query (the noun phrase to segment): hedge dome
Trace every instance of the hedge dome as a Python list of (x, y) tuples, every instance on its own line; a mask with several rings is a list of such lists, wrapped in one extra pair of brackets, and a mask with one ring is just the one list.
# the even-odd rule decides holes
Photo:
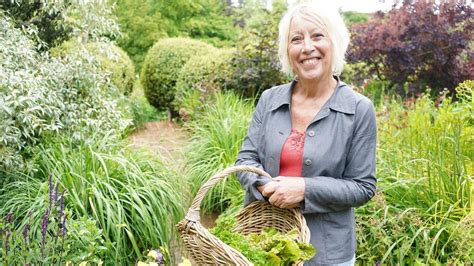
[[(103, 70), (111, 73), (111, 82), (125, 95), (129, 95), (132, 91), (135, 78), (135, 69), (133, 63), (127, 54), (120, 48), (112, 43), (100, 42), (92, 42), (84, 45), (84, 48), (93, 56), (98, 60)], [(65, 42), (59, 46), (50, 50), (51, 55), (58, 57), (60, 57), (73, 54), (79, 50), (82, 44), (71, 40)]]
[(215, 49), (207, 54), (192, 57), (183, 67), (180, 72), (179, 78), (176, 85), (176, 96), (173, 104), (175, 111), (179, 111), (180, 116), (185, 120), (193, 117), (215, 92), (233, 88), (229, 88), (231, 74), (232, 68), (231, 63), (235, 49)]
[(141, 81), (147, 98), (151, 105), (160, 110), (170, 110), (172, 115), (176, 115), (172, 105), (176, 93), (175, 85), (180, 76), (181, 69), (188, 61), (192, 57), (196, 55), (204, 55), (217, 49), (206, 43), (192, 39), (182, 38), (170, 38), (158, 41), (149, 51), (144, 62), (141, 75)]

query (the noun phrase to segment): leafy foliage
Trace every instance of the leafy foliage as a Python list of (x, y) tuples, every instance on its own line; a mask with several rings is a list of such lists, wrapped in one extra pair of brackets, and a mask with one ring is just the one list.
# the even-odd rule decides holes
[(200, 56), (194, 56), (185, 64), (181, 70), (176, 86), (175, 110), (179, 112), (181, 118), (186, 121), (192, 118), (203, 109), (203, 105), (207, 104), (210, 100), (214, 100), (213, 94), (222, 90), (231, 89), (227, 86), (231, 81), (228, 74), (232, 71), (229, 62), (232, 58), (234, 50), (226, 49), (215, 49), (207, 54)]
[(133, 93), (129, 100), (130, 104), (130, 108), (133, 116), (133, 123), (134, 129), (138, 129), (143, 128), (145, 123), (148, 122), (162, 120), (166, 119), (166, 114), (162, 112), (158, 112), (154, 107), (150, 105), (146, 98), (142, 95), (140, 95)]
[(51, 10), (47, 8), (45, 2), (41, 1), (20, 1), (2, 0), (0, 3), (0, 10), (4, 10), (8, 16), (12, 17), (12, 23), (16, 28), (27, 27), (32, 27), (37, 29), (38, 33), (38, 38), (48, 46), (45, 47), (40, 48), (45, 51), (48, 47), (52, 47), (67, 39), (72, 31), (71, 27), (65, 25), (62, 14), (63, 10)]
[(112, 15), (112, 7), (105, 1), (69, 1), (65, 0), (49, 1), (44, 1), (40, 0), (30, 1), (13, 0), (11, 1), (5, 0), (0, 2), (0, 10), (5, 10), (7, 15), (13, 18), (12, 24), (17, 28), (24, 28), (37, 32), (36, 45), (43, 51), (51, 47), (58, 45), (63, 41), (73, 36), (80, 37), (84, 40), (90, 39), (94, 41), (105, 38), (114, 38), (119, 35), (119, 28)]
[(118, 0), (116, 9), (114, 11), (123, 34), (118, 40), (118, 45), (128, 53), (138, 69), (140, 69), (145, 58), (146, 53), (151, 46), (161, 38), (166, 38), (168, 35), (166, 31), (166, 25), (159, 10), (153, 9), (148, 0)]
[(278, 57), (278, 20), (281, 16), (282, 10), (276, 9), (273, 11), (261, 10), (262, 16), (259, 18), (261, 22), (253, 28), (247, 28), (245, 33), (237, 44), (237, 49), (232, 62), (233, 73), (229, 80), (233, 80), (235, 84), (229, 84), (228, 86), (236, 89), (237, 92), (245, 96), (250, 97), (256, 96), (265, 90), (279, 84), (285, 83), (288, 79), (280, 70), (280, 65)]
[(61, 44), (61, 45), (50, 50), (51, 54), (57, 57), (64, 57), (68, 56), (81, 58), (81, 50), (85, 49), (89, 53), (97, 60), (100, 65), (102, 72), (106, 73), (110, 73), (111, 82), (125, 95), (129, 95), (133, 89), (135, 78), (135, 71), (133, 63), (125, 52), (120, 48), (110, 42), (92, 42), (84, 44), (71, 40)]
[(115, 12), (122, 29), (124, 36), (119, 39), (119, 45), (130, 55), (139, 68), (143, 63), (146, 53), (151, 46), (160, 39), (168, 37), (188, 37), (205, 41), (219, 47), (232, 45), (237, 36), (238, 31), (233, 26), (232, 19), (225, 14), (225, 7), (221, 1), (215, 0), (199, 0), (195, 1), (173, 0), (162, 0), (156, 1), (138, 0), (118, 0)]
[(196, 39), (206, 40), (214, 44), (230, 44), (229, 42), (235, 39), (237, 33), (233, 26), (232, 21), (230, 17), (225, 16), (224, 10), (225, 6), (221, 0), (198, 0), (194, 1), (176, 0), (159, 0), (154, 3), (154, 7), (162, 13), (166, 24), (170, 26), (167, 32), (170, 36), (184, 36)]
[(210, 232), (228, 245), (238, 250), (247, 258), (256, 265), (292, 265), (301, 260), (309, 260), (314, 256), (316, 251), (314, 247), (310, 244), (301, 243), (297, 242), (298, 232), (296, 228), (284, 234), (273, 228), (265, 228), (260, 234), (252, 233), (248, 235), (243, 235), (233, 231), (236, 223), (234, 216), (221, 216), (217, 221), (216, 226)]
[(342, 15), (347, 27), (349, 27), (353, 25), (354, 24), (362, 23), (366, 22), (370, 19), (370, 15), (365, 13), (362, 13), (354, 11), (344, 11), (346, 12), (342, 12)]
[(0, 101), (2, 108), (0, 112), (0, 130), (5, 133), (0, 136), (0, 169), (7, 170), (23, 165), (23, 158), (29, 158), (29, 148), (40, 142), (43, 137), (48, 135), (65, 134), (76, 140), (86, 139), (91, 132), (98, 134), (104, 134), (109, 131), (122, 132), (130, 123), (125, 117), (116, 100), (118, 96), (115, 88), (108, 78), (108, 74), (103, 72), (94, 58), (86, 51), (82, 51), (82, 56), (79, 60), (68, 57), (60, 61), (43, 54), (36, 53), (33, 41), (19, 30), (14, 28), (8, 18), (0, 17), (0, 71), (2, 78), (0, 82)]
[[(175, 86), (177, 81), (180, 77), (180, 73), (181, 69), (192, 56), (202, 55), (212, 51), (213, 47), (210, 45), (200, 41), (183, 38), (172, 38), (161, 40), (154, 45), (149, 51), (145, 60), (142, 71), (141, 80), (146, 96), (151, 105), (160, 110), (166, 110), (173, 111), (173, 101), (175, 97), (176, 90)], [(172, 112), (172, 116), (176, 116), (176, 112)]]
[(427, 84), (437, 92), (446, 87), (453, 91), (455, 85), (467, 79), (473, 79), (473, 64), (472, 47), (474, 32), (474, 26), (471, 7), (459, 0), (454, 3), (446, 1), (439, 5), (432, 1), (415, 1), (405, 0), (400, 8), (394, 8), (386, 14), (379, 12), (367, 23), (357, 24), (352, 27), (352, 44), (349, 50), (348, 60), (351, 62), (362, 61), (369, 65), (372, 73), (376, 73), (379, 78), (385, 78), (399, 85), (399, 92), (403, 92), (403, 83), (410, 82), (409, 92), (421, 93)]

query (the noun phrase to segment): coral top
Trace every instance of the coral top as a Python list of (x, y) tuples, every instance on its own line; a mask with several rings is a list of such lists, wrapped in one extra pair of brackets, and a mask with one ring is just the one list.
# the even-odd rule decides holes
[(304, 146), (305, 132), (300, 133), (296, 129), (292, 129), (291, 132), (282, 148), (280, 159), (280, 176), (285, 176), (300, 177), (302, 174), (302, 167)]

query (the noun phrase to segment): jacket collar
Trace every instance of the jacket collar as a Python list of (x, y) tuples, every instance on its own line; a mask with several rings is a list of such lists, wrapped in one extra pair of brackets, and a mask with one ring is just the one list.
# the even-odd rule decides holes
[[(327, 107), (334, 111), (350, 114), (355, 114), (356, 104), (354, 93), (350, 87), (339, 79), (339, 77), (335, 76), (337, 83), (336, 89), (323, 108)], [(284, 105), (291, 105), (291, 92), (298, 82), (295, 80), (291, 81), (293, 82), (281, 85), (281, 89), (277, 91), (277, 93), (273, 99), (272, 98), (273, 103), (270, 109), (273, 111)]]

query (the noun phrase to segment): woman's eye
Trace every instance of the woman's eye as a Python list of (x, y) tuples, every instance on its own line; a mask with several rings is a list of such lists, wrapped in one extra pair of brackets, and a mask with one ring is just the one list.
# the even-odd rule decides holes
[(291, 42), (295, 42), (300, 41), (302, 40), (301, 36), (296, 36), (291, 38)]
[(324, 35), (320, 33), (316, 33), (312, 35), (314, 37), (312, 38), (319, 39), (324, 37)]

